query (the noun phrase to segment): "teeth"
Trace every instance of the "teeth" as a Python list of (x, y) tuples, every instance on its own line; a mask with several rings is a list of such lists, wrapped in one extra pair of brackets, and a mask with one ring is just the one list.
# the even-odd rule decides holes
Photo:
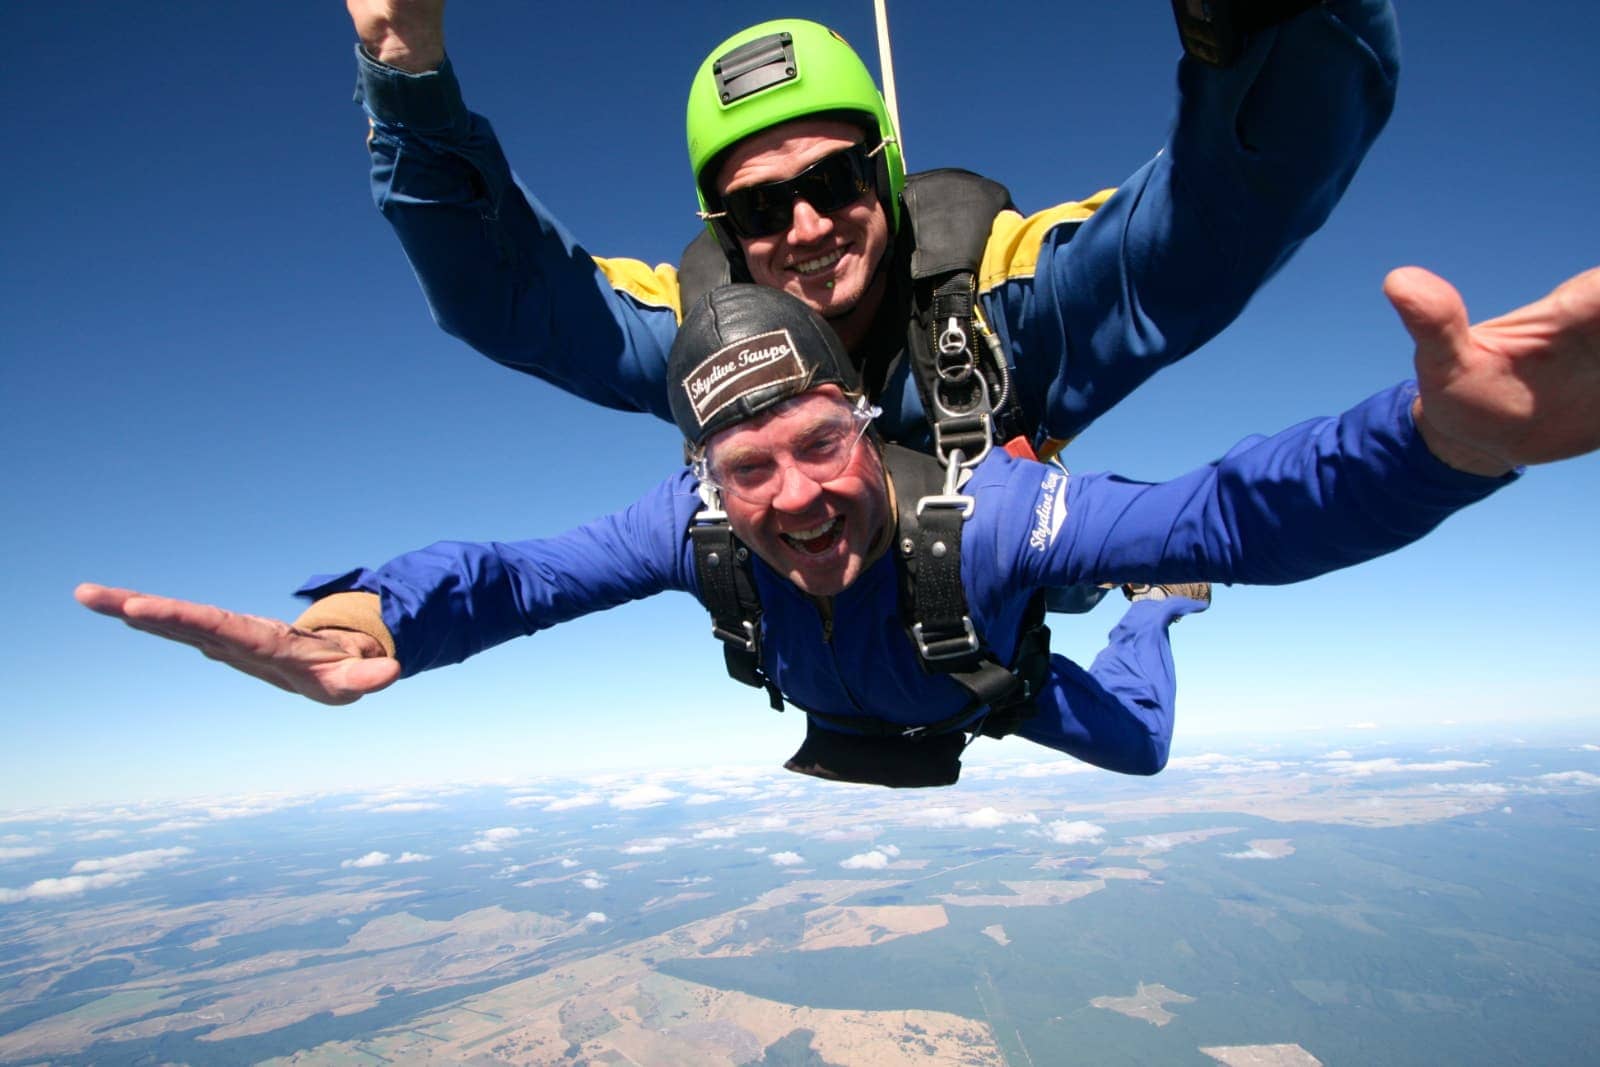
[(795, 264), (793, 269), (802, 274), (811, 274), (827, 268), (838, 262), (842, 255), (842, 250), (837, 250), (819, 258)]
[(814, 528), (790, 532), (782, 535), (787, 539), (793, 542), (802, 542), (814, 539), (822, 536), (830, 531), (842, 521), (842, 517), (836, 517), (825, 522)]

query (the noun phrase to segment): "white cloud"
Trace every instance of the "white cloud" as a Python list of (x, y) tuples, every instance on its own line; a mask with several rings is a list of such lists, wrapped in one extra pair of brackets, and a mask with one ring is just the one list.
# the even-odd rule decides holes
[(78, 832), (72, 835), (73, 841), (88, 842), (121, 838), (125, 834), (121, 831), (106, 829), (102, 830)]
[(901, 849), (894, 845), (881, 845), (878, 850), (892, 858), (899, 857)]
[(611, 806), (620, 810), (634, 810), (657, 806), (682, 794), (658, 785), (646, 784), (637, 786), (614, 795), (609, 800)]
[(779, 815), (768, 815), (758, 820), (757, 825), (760, 830), (775, 830), (784, 829), (789, 826), (789, 818)]
[(0, 847), (0, 861), (29, 858), (44, 854), (53, 850), (49, 847), (37, 846), (24, 846), (20, 847)]
[(1457, 783), (1449, 784), (1435, 783), (1430, 787), (1437, 792), (1457, 794), (1482, 795), (1502, 795), (1511, 792), (1510, 788), (1503, 784), (1483, 782)]
[(143, 828), (138, 832), (142, 834), (154, 834), (178, 832), (201, 828), (211, 824), (208, 820), (190, 818), (168, 820), (152, 826)]
[(1353, 753), (1345, 750), (1337, 750), (1326, 754), (1322, 759), (1329, 760), (1349, 760), (1353, 759)]
[(1453, 760), (1426, 762), (1409, 762), (1391, 757), (1366, 760), (1331, 760), (1324, 763), (1322, 769), (1327, 773), (1348, 777), (1367, 777), (1377, 774), (1400, 773), (1444, 773), (1488, 767), (1490, 763), (1477, 761)]
[(979, 764), (963, 771), (963, 778), (1004, 780), (1015, 779), (1035, 779), (1088, 773), (1092, 773), (1096, 768), (1075, 759), (1056, 759), (1021, 763)]
[(597, 872), (592, 871), (577, 879), (577, 884), (587, 889), (594, 890), (604, 889), (609, 883), (605, 878)]
[(442, 810), (444, 805), (435, 802), (425, 801), (402, 801), (383, 805), (367, 809), (372, 813), (412, 813), (438, 810)]
[(521, 829), (510, 827), (497, 827), (479, 832), (477, 838), (465, 845), (460, 847), (460, 851), (471, 853), (484, 853), (501, 851), (505, 845), (519, 837), (522, 833)]
[(1091, 822), (1076, 820), (1062, 820), (1050, 823), (1047, 829), (1049, 838), (1057, 844), (1072, 845), (1100, 842), (1105, 832), (1103, 827)]
[(604, 924), (610, 921), (605, 912), (593, 911), (585, 915), (584, 922), (588, 924)]
[(1584, 771), (1569, 771), (1563, 772), (1550, 773), (1538, 776), (1536, 780), (1555, 784), (1575, 785), (1592, 787), (1600, 786), (1600, 776)]
[(568, 857), (564, 857), (559, 860), (559, 865), (565, 869), (572, 869), (582, 865), (579, 860)]
[(80, 860), (70, 868), (69, 874), (87, 874), (105, 871), (143, 873), (165, 865), (175, 859), (192, 854), (193, 850), (185, 847), (167, 848), (138, 851), (100, 859)]
[(927, 808), (916, 816), (916, 820), (934, 827), (948, 828), (991, 829), (1014, 823), (1036, 825), (1040, 820), (1030, 812), (1008, 813), (992, 807), (984, 807), (970, 812), (948, 807)]
[(708, 828), (697, 832), (692, 836), (697, 840), (711, 840), (730, 839), (738, 836), (738, 831), (728, 826)]
[(631, 843), (620, 850), (623, 854), (634, 855), (659, 853), (664, 851), (668, 848), (682, 843), (681, 839), (673, 837), (659, 837), (639, 841)]
[(545, 805), (543, 810), (547, 812), (560, 812), (598, 805), (603, 802), (603, 797), (595, 793), (581, 793), (571, 796), (554, 800)]
[(142, 872), (106, 872), (102, 874), (41, 879), (20, 890), (0, 889), (0, 903), (10, 903), (28, 900), (46, 900), (79, 895), (90, 890), (112, 887), (132, 881), (141, 876)]
[(1595, 751), (1600, 751), (1600, 746), (1592, 743), (1586, 743), (1581, 746), (1581, 750), (1594, 752)]
[(725, 795), (716, 793), (696, 793), (689, 796), (685, 801), (685, 805), (706, 805), (720, 802), (726, 799)]
[(1283, 858), (1283, 855), (1256, 848), (1252, 848), (1244, 851), (1231, 853), (1223, 853), (1224, 858), (1240, 860), (1270, 860)]
[(192, 853), (191, 849), (179, 847), (165, 849), (147, 850), (99, 859), (83, 860), (74, 864), (67, 877), (40, 879), (21, 889), (0, 889), (0, 903), (10, 903), (28, 900), (47, 900), (79, 895), (92, 890), (122, 885)]
[(379, 851), (372, 851), (358, 858), (341, 862), (341, 868), (367, 868), (381, 866), (389, 863), (391, 858), (389, 854)]
[(1345, 724), (1346, 729), (1367, 731), (1372, 730), (1376, 730), (1380, 728), (1379, 723), (1368, 721)]
[(887, 868), (891, 858), (884, 852), (877, 849), (851, 856), (840, 862), (840, 866), (847, 869), (868, 869), (877, 870)]
[(1172, 758), (1168, 764), (1168, 770), (1185, 770), (1195, 773), (1206, 773), (1224, 775), (1234, 775), (1271, 772), (1285, 768), (1285, 764), (1275, 760), (1265, 760), (1242, 756), (1231, 756), (1218, 753), (1206, 753), (1198, 755)]
[(781, 867), (794, 866), (804, 863), (803, 857), (795, 851), (782, 851), (784, 852), (773, 853), (769, 858), (774, 864)]
[(424, 862), (428, 861), (432, 859), (431, 855), (405, 851), (394, 861), (398, 864), (406, 864)]

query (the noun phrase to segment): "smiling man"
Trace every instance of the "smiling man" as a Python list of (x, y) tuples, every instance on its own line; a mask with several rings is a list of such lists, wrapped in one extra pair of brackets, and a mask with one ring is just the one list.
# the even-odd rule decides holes
[(1152, 774), (1167, 762), (1176, 693), (1167, 627), (1205, 603), (1182, 595), (1134, 602), (1088, 670), (1049, 652), (1038, 603), (1041, 590), (1076, 582), (1159, 582), (1184, 577), (1273, 584), (1297, 581), (1386, 553), (1420, 538), (1450, 514), (1514, 481), (1516, 468), (1600, 449), (1600, 268), (1574, 278), (1535, 304), (1470, 328), (1460, 298), (1443, 280), (1414, 268), (1391, 273), (1385, 289), (1415, 340), (1417, 379), (1380, 393), (1343, 414), (1242, 443), (1217, 462), (1161, 484), (1079, 474), (993, 450), (968, 473), (879, 440), (868, 428), (875, 413), (836, 334), (802, 303), (774, 289), (741, 284), (712, 291), (691, 310), (671, 352), (670, 407), (694, 461), (629, 508), (553, 538), (520, 542), (440, 543), (379, 566), (311, 580), (299, 592), (315, 601), (294, 625), (94, 584), (78, 587), (79, 602), (324, 703), (347, 703), (395, 681), (588, 613), (671, 589), (695, 594), (710, 610), (730, 674), (806, 711), (807, 740), (786, 766), (801, 773), (900, 787), (951, 784), (970, 737), (1015, 734), (1116, 772)]
[[(1165, 147), (1118, 188), (1023, 215), (1003, 186), (961, 170), (907, 176), (897, 133), (873, 78), (858, 55), (832, 29), (800, 18), (763, 22), (713, 47), (691, 79), (686, 112), (689, 164), (706, 229), (676, 266), (592, 255), (513, 175), (487, 120), (468, 111), (445, 48), (443, 0), (346, 0), (358, 37), (358, 95), (369, 116), (373, 198), (398, 235), (439, 325), (497, 361), (605, 406), (669, 416), (666, 360), (683, 313), (701, 294), (729, 281), (768, 285), (800, 298), (838, 330), (867, 395), (885, 409), (877, 424), (882, 437), (927, 452), (958, 439), (968, 454), (985, 418), (1001, 442), (1019, 435), (1045, 455), (1078, 433), (1156, 371), (1196, 350), (1235, 318), (1251, 296), (1327, 218), (1392, 111), (1399, 39), (1389, 0), (1265, 0), (1207, 5), (1247, 30), (1235, 55), (1199, 48), (1179, 63), (1177, 120)], [(1063, 80), (1054, 64), (1040, 71), (992, 71), (1018, 93), (1049, 91)], [(982, 371), (985, 387), (940, 391), (939, 367), (957, 357)], [(1062, 125), (1039, 130), (1040, 139), (1069, 139), (1073, 101), (1063, 98), (1049, 107)], [(1061, 66), (1084, 38), (1068, 32)], [(947, 62), (948, 56), (909, 56), (910, 63)], [(552, 32), (552, 48), (571, 43)]]

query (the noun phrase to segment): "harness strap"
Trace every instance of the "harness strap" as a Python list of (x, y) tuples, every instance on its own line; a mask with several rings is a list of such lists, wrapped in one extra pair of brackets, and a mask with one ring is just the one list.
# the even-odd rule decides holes
[(745, 684), (766, 690), (772, 709), (782, 711), (784, 707), (782, 695), (760, 667), (761, 606), (748, 560), (749, 552), (733, 535), (725, 513), (708, 507), (696, 514), (689, 528), (701, 594), (712, 618), (712, 634), (724, 643), (725, 664), (731, 677)]
[[(903, 617), (925, 671), (945, 675), (968, 692), (970, 701), (959, 713), (922, 728), (923, 735), (968, 727), (976, 711), (990, 709), (971, 729), (997, 738), (1011, 732), (1033, 711), (1032, 699), (1048, 671), (1048, 629), (1043, 626), (1044, 606), (1042, 594), (1031, 600), (1012, 669), (1001, 663), (974, 631), (961, 579), (962, 524), (971, 513), (971, 498), (951, 493), (953, 479), (931, 457), (889, 444), (883, 454), (900, 503), (897, 532), (901, 563), (899, 570)], [(854, 729), (855, 722), (840, 723)]]

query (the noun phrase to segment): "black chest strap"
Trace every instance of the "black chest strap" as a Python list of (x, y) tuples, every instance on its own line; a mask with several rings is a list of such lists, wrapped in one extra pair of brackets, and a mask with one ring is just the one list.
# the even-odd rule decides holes
[(772, 709), (783, 711), (783, 696), (761, 668), (761, 605), (749, 559), (749, 550), (734, 537), (724, 511), (706, 506), (695, 515), (688, 530), (693, 546), (696, 573), (702, 599), (712, 617), (712, 634), (723, 642), (725, 663), (730, 676), (745, 684), (766, 690)]
[(943, 467), (931, 457), (894, 445), (885, 446), (885, 462), (895, 486), (898, 506), (897, 545), (903, 619), (925, 671), (948, 676), (970, 694), (969, 704), (954, 719), (923, 728), (931, 734), (954, 728), (980, 708), (990, 709), (982, 722), (971, 729), (997, 738), (1011, 732), (1034, 711), (1032, 702), (1049, 670), (1049, 631), (1045, 625), (1042, 593), (1031, 599), (1011, 667), (1002, 663), (974, 629), (961, 579), (962, 528), (974, 509), (974, 498), (960, 491), (961, 468)]
[[(961, 580), (961, 530), (974, 501), (949, 484), (961, 471), (950, 474), (931, 457), (896, 445), (885, 445), (884, 458), (900, 504), (895, 547), (902, 619), (925, 671), (948, 676), (971, 697), (961, 710), (937, 722), (908, 727), (876, 719), (806, 710), (809, 717), (869, 737), (922, 738), (965, 729), (995, 737), (1006, 736), (1033, 712), (1033, 698), (1049, 670), (1049, 649), (1042, 594), (1031, 600), (1012, 667), (1002, 664), (975, 631)], [(712, 634), (723, 642), (725, 663), (731, 678), (766, 691), (773, 709), (783, 710), (783, 697), (761, 666), (761, 607), (748, 548), (734, 537), (724, 512), (708, 505), (696, 514), (689, 527), (699, 590), (712, 618)], [(973, 722), (980, 709), (988, 709), (982, 720)]]
[(1012, 389), (1007, 358), (981, 316), (977, 295), (977, 277), (996, 215), (1015, 207), (1005, 186), (964, 170), (948, 169), (920, 173), (915, 182), (908, 181), (903, 197), (912, 247), (909, 259), (912, 306), (904, 353), (932, 432), (934, 454), (945, 464), (958, 449), (971, 466), (981, 459), (995, 439), (1004, 440), (1024, 432), (1020, 407)]

